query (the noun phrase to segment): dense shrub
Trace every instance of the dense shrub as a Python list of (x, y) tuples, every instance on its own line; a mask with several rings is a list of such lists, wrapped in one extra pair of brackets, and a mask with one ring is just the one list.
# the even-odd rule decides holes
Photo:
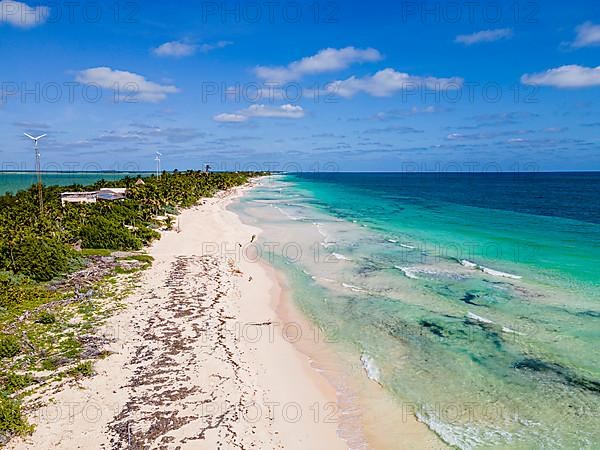
[(148, 227), (141, 226), (135, 231), (135, 235), (145, 244), (149, 243), (156, 239), (160, 238), (160, 233)]
[(0, 358), (8, 358), (16, 356), (20, 351), (20, 345), (18, 340), (15, 336), (6, 334), (0, 334)]
[(128, 229), (119, 223), (115, 223), (104, 217), (95, 217), (80, 229), (80, 237), (83, 248), (102, 248), (114, 250), (137, 250), (142, 248), (142, 241), (138, 238)]
[[(110, 182), (102, 181), (90, 186), (44, 186), (44, 210), (40, 211), (38, 203), (37, 190), (35, 186), (25, 191), (0, 196), (0, 269), (26, 275), (37, 281), (48, 281), (64, 273), (76, 270), (81, 266), (81, 260), (73, 248), (80, 246), (87, 249), (136, 250), (155, 239), (159, 238), (159, 234), (151, 228), (157, 225), (155, 216), (193, 205), (203, 197), (210, 197), (217, 191), (242, 184), (258, 173), (220, 173), (206, 174), (202, 172), (188, 171), (184, 172), (163, 173), (160, 178), (152, 177), (145, 178), (145, 184), (136, 184), (137, 177)], [(90, 191), (109, 186), (116, 187), (125, 187), (129, 189), (128, 198), (120, 201), (101, 202), (94, 204), (73, 204), (61, 205), (60, 193), (66, 191)]]
[(8, 243), (6, 243), (0, 247), (0, 268), (4, 270), (10, 270), (15, 271), (39, 281), (48, 281), (57, 276), (66, 273), (70, 268), (77, 257), (74, 251), (68, 246), (50, 237), (40, 236), (36, 236), (29, 233), (18, 235)]
[(46, 325), (51, 324), (56, 322), (56, 316), (53, 314), (47, 311), (42, 311), (39, 315), (36, 321), (36, 323), (42, 324)]
[(5, 319), (18, 315), (25, 309), (32, 309), (56, 298), (59, 294), (51, 291), (21, 275), (15, 275), (9, 272), (0, 272), (0, 318)]

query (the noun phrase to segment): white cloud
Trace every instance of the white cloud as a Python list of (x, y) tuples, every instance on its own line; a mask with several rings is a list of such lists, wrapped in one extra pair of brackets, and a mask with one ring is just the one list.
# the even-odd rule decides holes
[(285, 118), (296, 119), (303, 118), (305, 114), (303, 108), (300, 106), (290, 104), (286, 104), (279, 107), (271, 107), (261, 104), (252, 105), (244, 111), (252, 117), (279, 118)]
[(24, 3), (11, 0), (2, 0), (0, 3), (0, 23), (7, 23), (20, 28), (31, 28), (45, 23), (50, 13), (50, 8), (43, 6), (32, 7)]
[(381, 61), (382, 56), (378, 50), (372, 48), (362, 49), (358, 49), (354, 47), (347, 47), (341, 49), (327, 48), (320, 51), (316, 54), (291, 63), (286, 66), (266, 67), (268, 66), (259, 66), (255, 68), (255, 74), (260, 78), (271, 81), (277, 81), (284, 82), (299, 79), (306, 75), (316, 74), (336, 71), (348, 68), (351, 65), (357, 63)]
[(298, 119), (305, 117), (305, 110), (300, 106), (289, 104), (282, 105), (278, 107), (273, 107), (262, 104), (256, 104), (232, 114), (230, 113), (224, 113), (214, 116), (213, 119), (218, 122), (223, 122), (236, 123), (245, 122), (251, 118), (275, 118)]
[(199, 50), (203, 53), (207, 53), (213, 50), (220, 49), (234, 44), (230, 41), (217, 41), (219, 42), (211, 43), (206, 43), (199, 46)]
[(378, 72), (373, 75), (360, 78), (353, 76), (345, 80), (339, 80), (332, 83), (328, 90), (329, 93), (333, 92), (337, 95), (344, 97), (351, 97), (362, 91), (376, 97), (387, 97), (392, 95), (399, 91), (406, 89), (418, 89), (425, 88), (433, 90), (458, 89), (462, 87), (464, 80), (458, 77), (446, 78), (425, 77), (413, 76), (406, 73), (398, 72), (391, 68), (387, 68)]
[(460, 35), (456, 37), (455, 42), (457, 43), (461, 43), (465, 45), (471, 45), (484, 42), (492, 42), (497, 41), (503, 39), (508, 39), (512, 38), (513, 34), (513, 30), (509, 28), (503, 28), (505, 29), (486, 30), (467, 35)]
[(543, 86), (549, 86), (561, 88), (582, 88), (587, 87), (600, 86), (600, 66), (594, 68), (590, 68), (577, 65), (567, 65), (548, 70), (544, 72), (533, 74), (526, 74), (521, 77), (522, 84), (535, 84)]
[(168, 94), (176, 93), (180, 91), (176, 86), (170, 85), (163, 85), (149, 81), (141, 75), (126, 71), (114, 70), (108, 67), (97, 67), (88, 69), (81, 71), (77, 74), (76, 80), (81, 83), (88, 84), (96, 84), (105, 89), (109, 89), (116, 93), (116, 86), (123, 97), (131, 100), (135, 99), (142, 102), (159, 102), (165, 100)]
[(596, 25), (589, 21), (576, 27), (577, 35), (576, 40), (572, 43), (572, 47), (577, 48), (600, 45), (600, 25)]
[(161, 57), (174, 57), (178, 58), (193, 55), (196, 50), (196, 46), (194, 45), (178, 41), (171, 41), (163, 44), (153, 50), (154, 54)]
[(203, 53), (207, 53), (213, 50), (220, 49), (233, 44), (233, 42), (227, 41), (220, 41), (213, 43), (206, 43), (199, 45), (187, 42), (179, 41), (171, 41), (163, 44), (158, 47), (153, 49), (154, 54), (161, 57), (172, 57), (179, 58), (193, 55), (198, 51)]
[(223, 113), (217, 115), (213, 117), (214, 120), (218, 122), (235, 123), (244, 122), (248, 120), (248, 116), (240, 114)]

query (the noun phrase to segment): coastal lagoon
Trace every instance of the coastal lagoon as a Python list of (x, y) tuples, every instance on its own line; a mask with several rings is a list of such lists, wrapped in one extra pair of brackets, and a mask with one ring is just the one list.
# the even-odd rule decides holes
[[(464, 449), (594, 448), (600, 440), (600, 358), (597, 351), (600, 323), (600, 175), (583, 173), (523, 174), (322, 174), (273, 176), (243, 197), (233, 208), (245, 222), (263, 229), (258, 244), (261, 255), (286, 274), (295, 302), (305, 315), (327, 332), (333, 349), (350, 365), (361, 365), (356, 374), (379, 386), (403, 414), (415, 415), (446, 443)], [(381, 422), (394, 431), (394, 422), (382, 416)]]

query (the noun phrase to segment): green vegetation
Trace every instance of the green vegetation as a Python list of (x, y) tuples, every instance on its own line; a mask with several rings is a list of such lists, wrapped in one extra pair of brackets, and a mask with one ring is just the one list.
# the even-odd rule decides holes
[(0, 358), (10, 358), (15, 356), (20, 353), (20, 347), (19, 340), (15, 336), (7, 334), (0, 334)]
[(56, 316), (53, 314), (47, 311), (42, 311), (39, 315), (37, 320), (36, 323), (44, 324), (48, 325), (56, 322)]
[(67, 373), (72, 376), (77, 377), (89, 377), (94, 374), (93, 367), (93, 363), (90, 361), (87, 361), (80, 363), (75, 367), (69, 370)]
[(22, 435), (31, 432), (32, 428), (28, 423), (21, 411), (20, 404), (19, 402), (0, 393), (0, 436), (5, 435)]
[(9, 194), (0, 197), (0, 270), (23, 275), (37, 281), (48, 281), (83, 266), (85, 255), (74, 249), (138, 250), (159, 236), (155, 229), (161, 225), (154, 218), (192, 205), (202, 198), (212, 196), (215, 192), (245, 183), (252, 174), (244, 173), (215, 173), (208, 175), (201, 172), (189, 172), (163, 173), (160, 178), (147, 177), (144, 184), (136, 184), (136, 178), (127, 177), (119, 181), (110, 183), (111, 187), (125, 187), (129, 189), (128, 199), (120, 201), (103, 201), (93, 204), (66, 204), (63, 208), (60, 198), (60, 192), (92, 190), (108, 187), (109, 183), (101, 181), (91, 186), (44, 187), (44, 210), (40, 214), (36, 186), (15, 195)]
[[(107, 352), (95, 345), (95, 332), (107, 317), (120, 307), (120, 300), (128, 294), (129, 286), (114, 282), (111, 274), (120, 274), (132, 283), (137, 273), (152, 264), (152, 257), (142, 254), (112, 256), (114, 251), (136, 251), (160, 236), (157, 230), (166, 225), (154, 217), (176, 213), (221, 190), (240, 185), (256, 174), (242, 173), (205, 173), (189, 171), (162, 174), (161, 178), (149, 177), (144, 179), (144, 184), (136, 184), (137, 178), (125, 178), (117, 182), (102, 181), (90, 186), (44, 187), (44, 209), (40, 213), (36, 187), (13, 194), (0, 195), (0, 331), (0, 444), (10, 436), (29, 433), (32, 428), (21, 411), (21, 403), (24, 398), (44, 383), (93, 376), (93, 359), (105, 357)], [(128, 188), (128, 196), (125, 200), (99, 202), (95, 204), (61, 204), (60, 193), (68, 191), (91, 191), (110, 186)], [(106, 259), (115, 262), (99, 278), (86, 281), (80, 293), (76, 288), (78, 281), (65, 281), (67, 275), (94, 264), (106, 267)], [(90, 297), (85, 294), (88, 290), (94, 294)]]

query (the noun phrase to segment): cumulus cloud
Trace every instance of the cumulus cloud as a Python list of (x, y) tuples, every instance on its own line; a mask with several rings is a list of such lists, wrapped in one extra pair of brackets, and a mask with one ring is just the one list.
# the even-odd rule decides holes
[(388, 97), (399, 91), (407, 89), (418, 89), (425, 88), (433, 90), (458, 89), (462, 87), (464, 80), (458, 77), (446, 78), (424, 77), (409, 75), (408, 73), (398, 72), (391, 68), (387, 68), (372, 75), (361, 78), (353, 76), (345, 80), (334, 81), (328, 89), (328, 91), (347, 98), (352, 97), (358, 93), (363, 92), (376, 97)]
[(162, 57), (170, 57), (179, 58), (194, 55), (198, 50), (202, 53), (207, 53), (214, 50), (223, 48), (233, 44), (231, 41), (220, 41), (213, 43), (206, 43), (199, 45), (182, 41), (169, 41), (153, 49), (153, 53), (157, 56)]
[(50, 13), (50, 8), (43, 6), (32, 7), (24, 3), (11, 0), (2, 0), (0, 3), (0, 23), (7, 23), (13, 26), (21, 28), (32, 28), (45, 23)]
[(306, 75), (310, 75), (336, 71), (345, 69), (354, 63), (373, 62), (381, 60), (382, 56), (378, 50), (372, 48), (362, 49), (358, 49), (354, 47), (348, 47), (340, 49), (328, 48), (321, 50), (316, 54), (291, 63), (286, 66), (277, 66), (273, 67), (259, 66), (255, 68), (255, 74), (260, 78), (271, 81), (285, 82), (299, 79)]
[(274, 118), (297, 119), (303, 118), (305, 115), (305, 111), (301, 106), (289, 104), (282, 105), (278, 107), (273, 107), (262, 104), (255, 104), (245, 109), (238, 111), (235, 113), (225, 113), (219, 114), (213, 117), (214, 121), (221, 122), (236, 123), (245, 122), (252, 118)]
[(535, 84), (543, 86), (550, 86), (560, 88), (582, 88), (587, 87), (600, 86), (600, 66), (593, 68), (576, 65), (567, 65), (551, 69), (543, 72), (532, 74), (526, 74), (521, 77), (522, 84)]
[(592, 46), (596, 46), (600, 45), (600, 25), (593, 24), (593, 23), (589, 21), (579, 25), (576, 29), (577, 35), (575, 40), (572, 44), (572, 47), (577, 48)]
[(165, 100), (168, 94), (178, 93), (179, 89), (175, 86), (171, 85), (163, 85), (149, 81), (141, 75), (126, 71), (114, 70), (108, 67), (98, 67), (84, 70), (79, 72), (76, 77), (76, 81), (85, 84), (96, 84), (105, 89), (110, 89), (115, 92), (115, 86), (118, 86), (118, 90), (124, 98), (146, 102), (156, 103)]
[(504, 39), (509, 39), (513, 37), (513, 30), (509, 28), (502, 28), (504, 29), (486, 30), (477, 32), (472, 34), (464, 35), (460, 35), (456, 37), (455, 42), (463, 44), (468, 46), (473, 45), (479, 43), (488, 42), (492, 42)]
[(154, 54), (161, 57), (174, 57), (178, 58), (193, 55), (196, 50), (196, 46), (188, 43), (177, 41), (169, 41), (152, 50)]

